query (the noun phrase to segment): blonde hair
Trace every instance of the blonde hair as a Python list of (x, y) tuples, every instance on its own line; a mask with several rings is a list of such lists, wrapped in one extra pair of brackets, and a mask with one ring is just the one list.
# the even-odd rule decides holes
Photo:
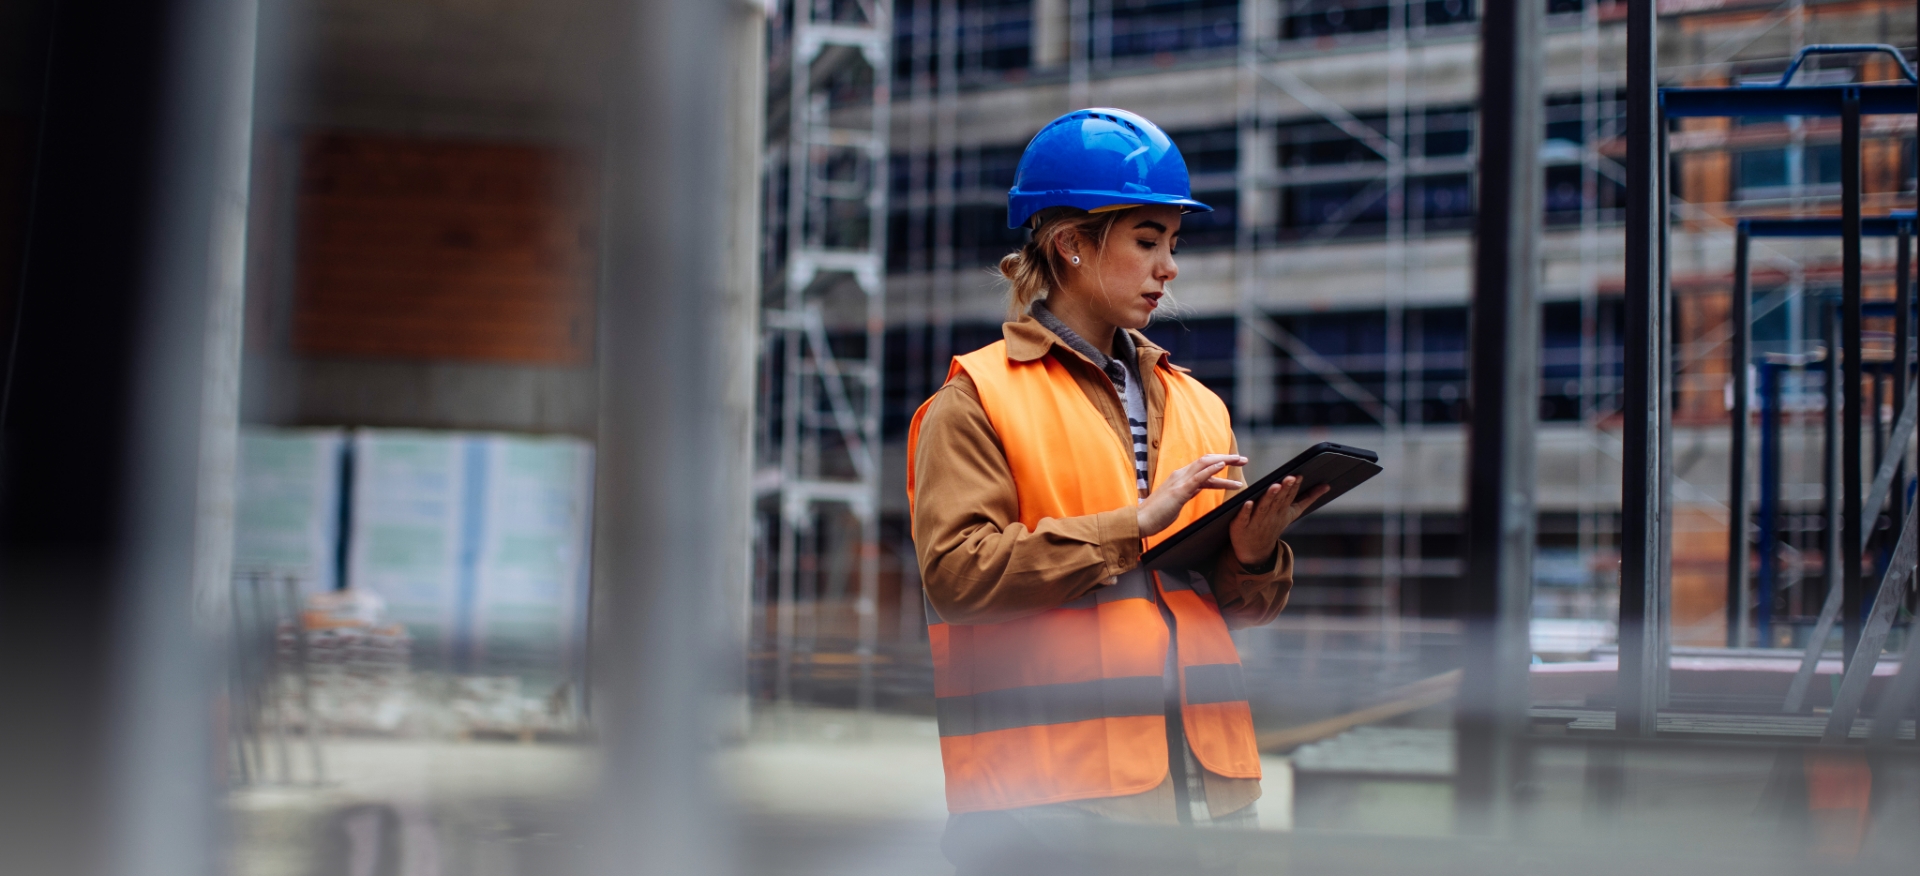
[(1008, 282), (1008, 320), (1017, 320), (1024, 316), (1034, 301), (1044, 298), (1049, 290), (1057, 287), (1066, 267), (1057, 245), (1063, 235), (1077, 235), (1097, 251), (1105, 245), (1109, 232), (1120, 218), (1131, 212), (1132, 208), (1091, 213), (1071, 208), (1059, 208), (1053, 215), (1043, 215), (1026, 243), (1000, 260), (999, 271)]

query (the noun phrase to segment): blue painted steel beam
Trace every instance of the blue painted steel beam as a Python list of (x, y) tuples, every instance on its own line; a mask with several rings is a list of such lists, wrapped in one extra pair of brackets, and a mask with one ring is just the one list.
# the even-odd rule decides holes
[(1669, 118), (1704, 117), (1812, 116), (1839, 117), (1849, 92), (1858, 94), (1861, 115), (1913, 115), (1920, 96), (1913, 84), (1887, 83), (1883, 84), (1810, 86), (1785, 88), (1765, 87), (1664, 88), (1660, 90), (1661, 108)]
[(1756, 641), (1760, 647), (1771, 647), (1774, 594), (1778, 585), (1778, 537), (1780, 466), (1779, 441), (1780, 434), (1781, 372), (1789, 366), (1763, 360), (1758, 362), (1760, 414), (1759, 483), (1759, 565), (1754, 603), (1755, 613)]
[[(1841, 237), (1843, 233), (1842, 219), (1836, 216), (1803, 218), (1749, 218), (1739, 220), (1738, 225), (1746, 230), (1750, 238), (1800, 238)], [(1902, 211), (1883, 217), (1862, 218), (1861, 233), (1863, 237), (1894, 237), (1899, 235), (1903, 226), (1911, 233), (1914, 222), (1912, 211)]]
[[(1897, 305), (1895, 301), (1878, 300), (1863, 302), (1861, 306), (1862, 315), (1866, 317), (1888, 317), (1897, 316)], [(1832, 309), (1836, 309), (1840, 306), (1841, 296), (1836, 293), (1812, 295), (1811, 299)], [(1883, 363), (1869, 363), (1864, 367), (1879, 368)]]

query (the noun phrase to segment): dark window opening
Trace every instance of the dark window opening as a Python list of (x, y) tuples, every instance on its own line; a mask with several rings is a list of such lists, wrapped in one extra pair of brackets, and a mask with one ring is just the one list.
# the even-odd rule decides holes
[[(970, 85), (1015, 80), (1024, 76), (1031, 64), (1032, 22), (1032, 0), (958, 0), (954, 64), (961, 83)], [(911, 90), (916, 84), (931, 87), (937, 80), (942, 62), (940, 4), (932, 4), (924, 17), (918, 4), (910, 2), (894, 3), (893, 69), (897, 89)]]
[(1239, 39), (1240, 0), (1112, 0), (1110, 19), (1111, 35), (1109, 49), (1111, 57), (1120, 58), (1216, 51), (1237, 48)]

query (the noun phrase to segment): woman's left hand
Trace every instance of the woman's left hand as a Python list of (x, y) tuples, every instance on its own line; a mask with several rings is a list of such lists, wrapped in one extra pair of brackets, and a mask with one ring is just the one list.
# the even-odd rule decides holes
[(1256, 567), (1267, 563), (1276, 553), (1281, 534), (1330, 489), (1327, 485), (1320, 485), (1304, 497), (1298, 497), (1300, 478), (1291, 476), (1270, 487), (1258, 497), (1236, 496), (1228, 501), (1241, 501), (1241, 507), (1230, 525), (1230, 541), (1236, 557), (1243, 566)]

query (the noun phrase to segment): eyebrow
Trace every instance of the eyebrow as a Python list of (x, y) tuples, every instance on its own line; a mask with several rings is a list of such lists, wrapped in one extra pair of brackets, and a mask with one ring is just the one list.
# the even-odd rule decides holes
[(1135, 228), (1150, 228), (1162, 233), (1167, 232), (1167, 227), (1163, 224), (1153, 220), (1144, 220), (1136, 224)]

